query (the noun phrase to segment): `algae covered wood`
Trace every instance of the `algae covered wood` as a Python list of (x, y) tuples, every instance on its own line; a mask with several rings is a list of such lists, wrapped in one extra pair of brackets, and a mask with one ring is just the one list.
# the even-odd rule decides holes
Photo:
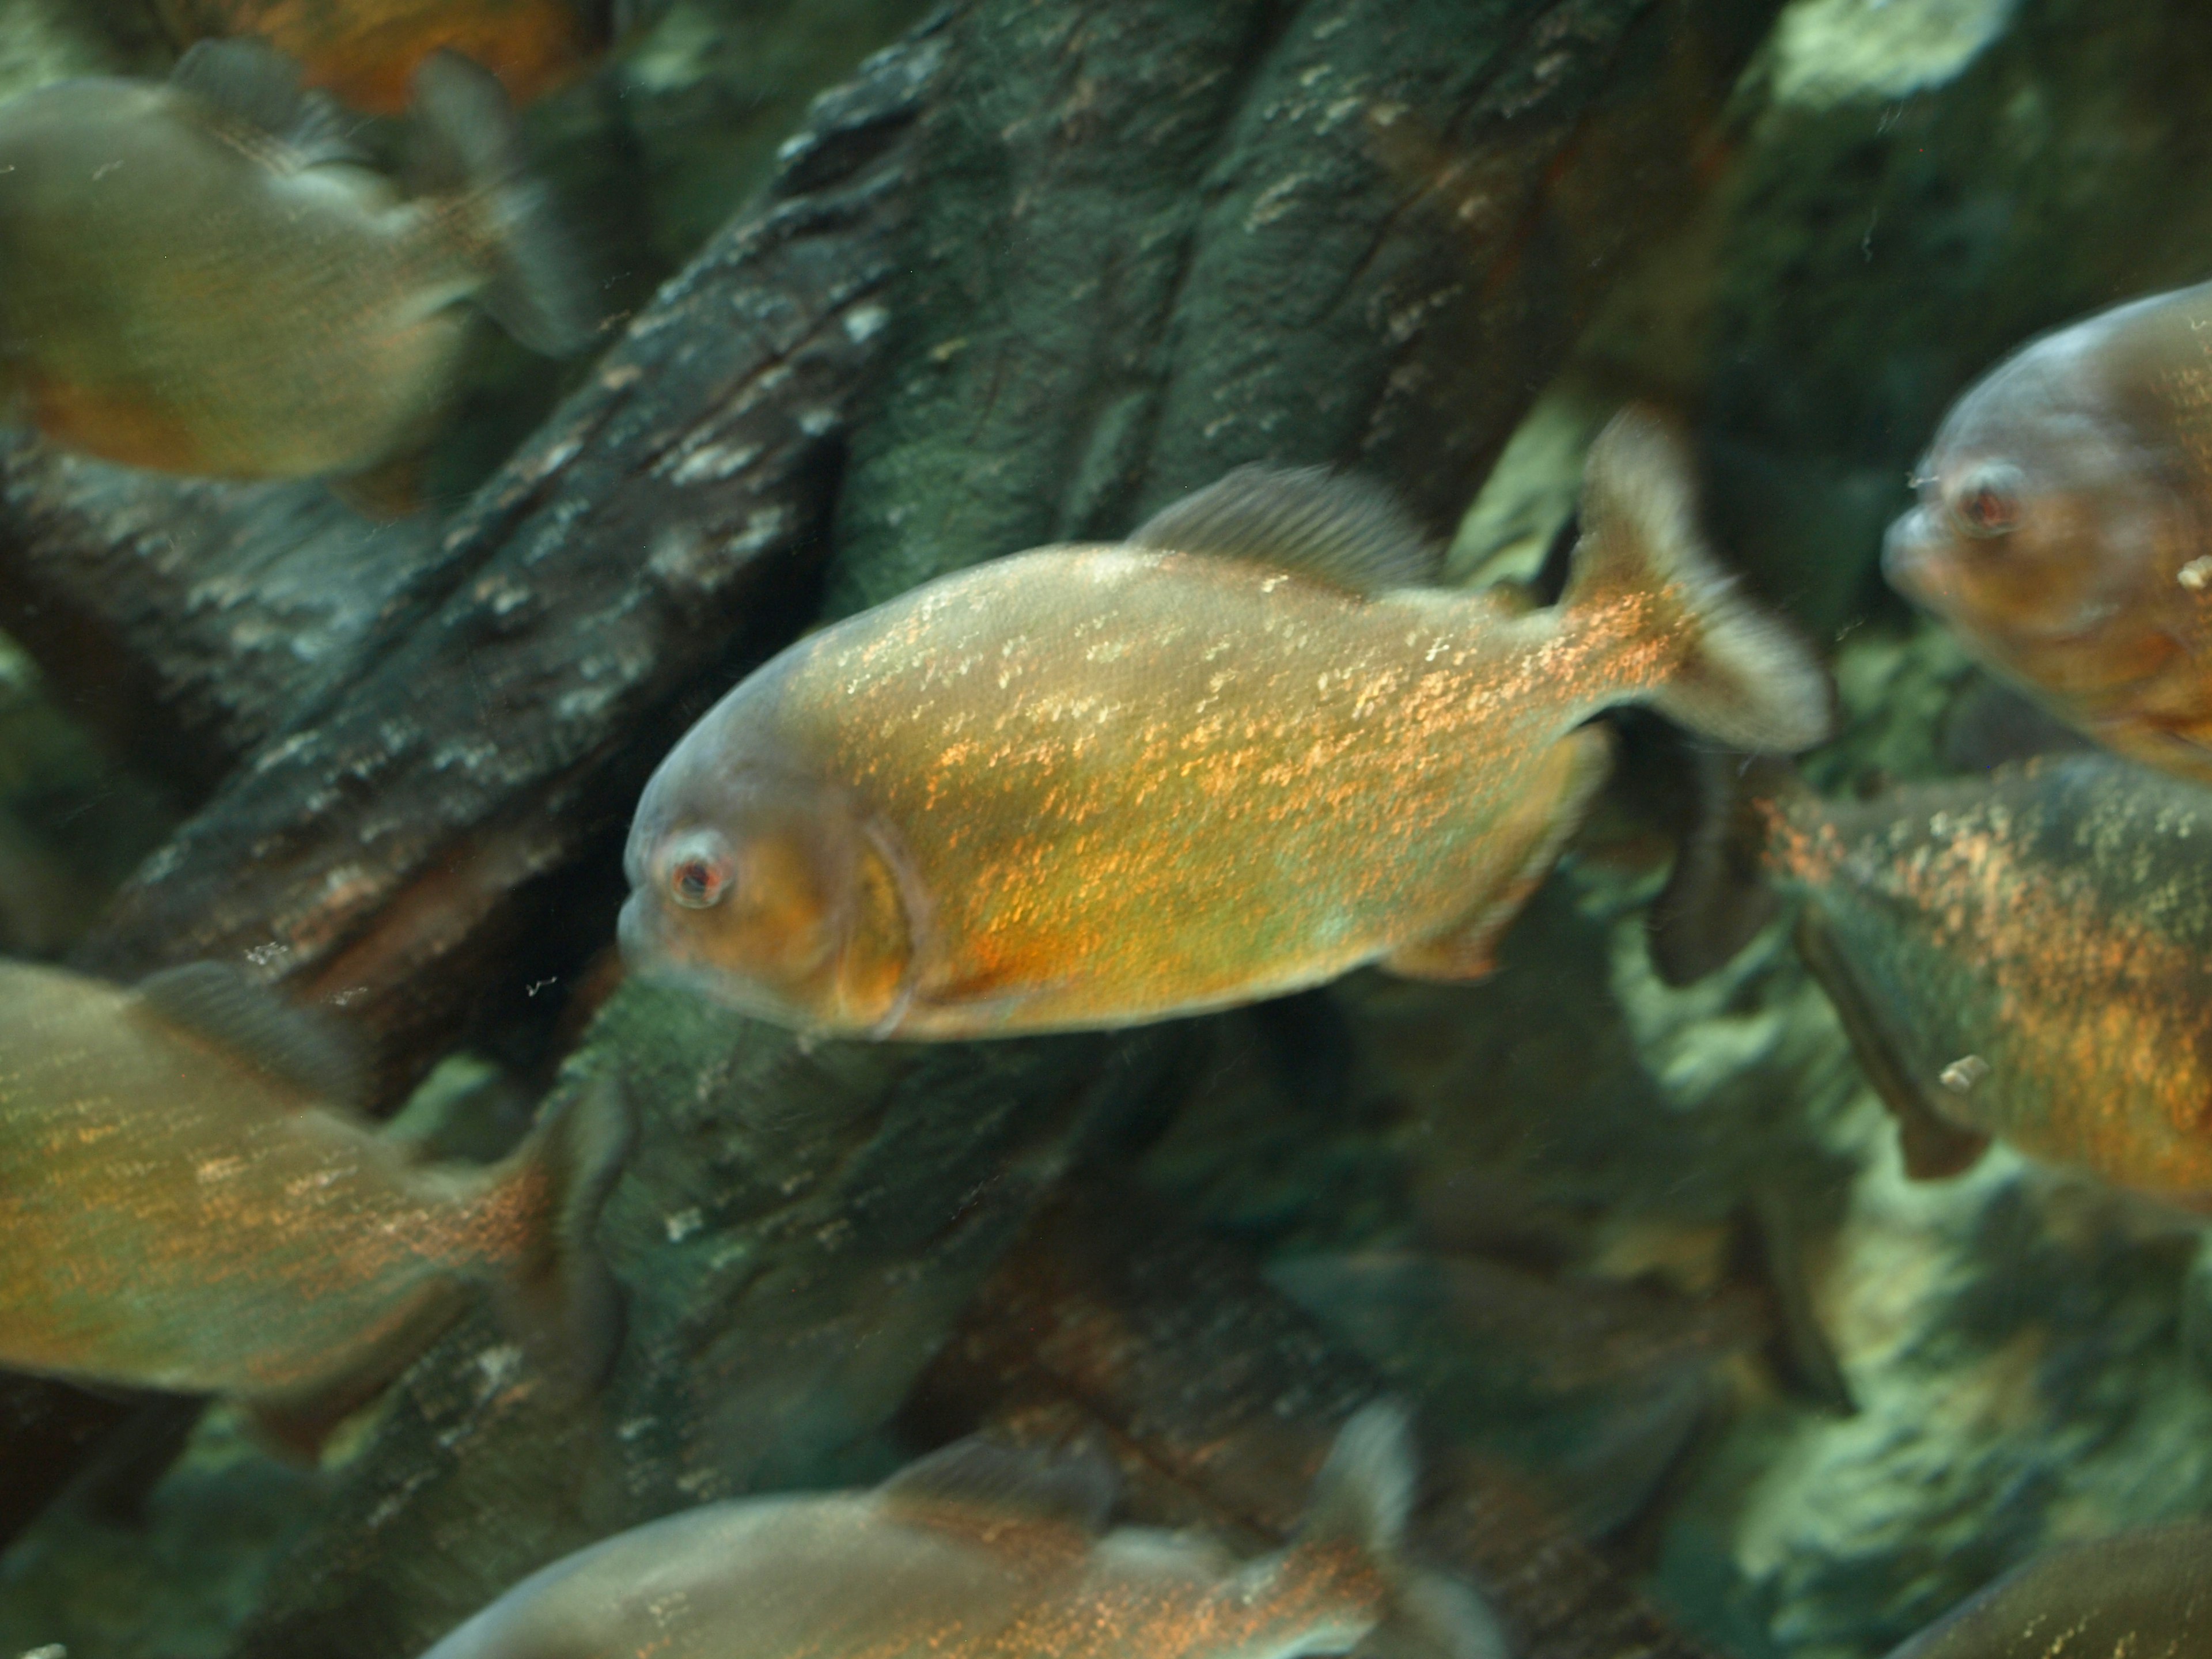
[(1052, 4), (975, 0), (878, 59), (811, 116), (775, 184), (638, 319), (592, 378), (457, 520), (375, 649), (228, 781), (127, 890), (83, 959), (112, 972), (253, 951), (309, 997), (337, 997), (391, 1054), (396, 1087), (512, 959), (519, 891), (611, 844), (647, 767), (750, 655), (802, 626), (814, 562), (831, 557), (834, 605), (884, 596), (948, 567), (1064, 534), (1125, 531), (1146, 507), (1251, 458), (1359, 462), (1406, 489), (1432, 522), (1455, 510), (1624, 255), (1672, 225), (1691, 198), (1711, 118), (1773, 4), (1687, 7), (1674, 0), (1497, 0), (1480, 5)]

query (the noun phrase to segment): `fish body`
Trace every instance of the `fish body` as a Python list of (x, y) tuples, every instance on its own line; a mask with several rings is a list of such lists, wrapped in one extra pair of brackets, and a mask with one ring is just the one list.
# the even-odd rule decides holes
[[(550, 1120), (510, 1160), (485, 1169), (410, 1165), (400, 1150), (314, 1093), (313, 1075), (284, 1054), (287, 1013), (215, 969), (185, 969), (131, 991), (55, 969), (6, 963), (0, 974), (0, 1365), (84, 1381), (228, 1396), (262, 1413), (283, 1438), (307, 1438), (372, 1394), (457, 1312), (471, 1284), (496, 1285), (533, 1336), (566, 1343), (580, 1371), (599, 1365), (613, 1295), (586, 1234), (628, 1143), (621, 1103), (596, 1095)], [(252, 1051), (238, 1010), (276, 1032), (274, 1058)]]
[(1826, 679), (1801, 648), (1731, 595), (1694, 543), (1679, 450), (1653, 422), (1627, 417), (1597, 449), (1583, 572), (1559, 611), (1524, 615), (1494, 599), (1338, 574), (1417, 567), (1418, 541), (1379, 501), (1304, 475), (1246, 471), (1167, 511), (1125, 544), (1048, 547), (951, 575), (801, 641), (737, 687), (669, 755), (646, 790), (631, 836), (623, 945), (633, 965), (684, 973), (748, 1012), (819, 1030), (938, 1038), (1134, 1024), (1280, 994), (1373, 962), (1426, 978), (1470, 977), (1487, 969), (1492, 942), (1555, 857), (1606, 771), (1610, 749), (1585, 720), (1612, 703), (1650, 698), (1709, 728), (1787, 748), (1817, 738), (1826, 721)]
[(1979, 659), (2100, 743), (2178, 775), (2212, 782), (2212, 284), (2136, 300), (2034, 340), (1969, 389), (1947, 416), (1916, 476), (1921, 501), (1891, 528), (1883, 565), (1893, 586), (1949, 623)]
[(301, 64), (307, 84), (328, 90), (354, 107), (378, 113), (398, 113), (406, 106), (410, 80), (422, 61), (441, 50), (454, 51), (491, 70), (517, 104), (527, 103), (577, 77), (618, 40), (661, 8), (649, 0), (156, 0), (169, 32), (182, 43), (240, 35), (258, 38)]
[(2054, 1550), (2033, 1559), (1894, 1650), (1890, 1659), (2200, 1659), (2212, 1653), (2212, 1524), (2197, 1519)]
[(1832, 806), (1798, 789), (1767, 802), (1769, 871), (1808, 899), (1799, 939), (1877, 1087), (1899, 1119), (1908, 1170), (1931, 1176), (1965, 1168), (1993, 1136), (2040, 1160), (2077, 1168), (2183, 1209), (2212, 1212), (2212, 794), (2100, 752), (2085, 751), (2001, 769), (1985, 779), (1906, 787), (1869, 803)]
[[(1314, 1515), (1303, 1535), (1282, 1553), (1240, 1566), (1204, 1541), (1153, 1530), (1101, 1530), (1103, 1506), (1071, 1505), (1048, 1485), (1030, 1491), (1000, 1449), (966, 1442), (870, 1492), (750, 1499), (711, 1505), (624, 1533), (541, 1570), (438, 1643), (427, 1659), (557, 1659), (571, 1654), (652, 1652), (662, 1659), (775, 1659), (801, 1652), (828, 1659), (1271, 1659), (1346, 1651), (1394, 1615), (1405, 1617), (1455, 1659), (1503, 1659), (1494, 1627), (1471, 1594), (1401, 1563), (1396, 1554), (1413, 1480), (1395, 1414), (1383, 1408), (1352, 1419), (1317, 1484)], [(978, 1458), (990, 1467), (985, 1481), (966, 1480)]]
[(57, 82), (0, 105), (0, 374), (16, 412), (59, 444), (116, 462), (202, 476), (258, 478), (362, 474), (418, 447), (434, 429), (459, 370), (473, 303), (494, 308), (532, 343), (564, 347), (574, 337), (565, 276), (526, 185), (516, 176), (495, 88), (459, 59), (439, 59), (422, 81), (427, 122), (444, 129), (453, 156), (447, 188), (412, 198), (345, 148), (325, 105), (299, 93), (291, 68), (259, 48), (235, 43), (197, 50), (167, 83), (101, 77)]

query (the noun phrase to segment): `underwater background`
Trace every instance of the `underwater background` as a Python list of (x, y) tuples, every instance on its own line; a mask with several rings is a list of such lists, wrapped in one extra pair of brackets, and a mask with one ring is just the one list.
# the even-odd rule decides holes
[[(2000, 1144), (1963, 1175), (1908, 1180), (1888, 1115), (1781, 919), (1714, 975), (1675, 988), (1650, 965), (1645, 920), (1690, 809), (1682, 745), (1652, 714), (1624, 714), (1614, 782), (1475, 983), (1417, 983), (1370, 969), (1278, 1001), (1123, 1031), (941, 1044), (808, 1038), (635, 975), (612, 952), (623, 832), (659, 757), (741, 676), (807, 630), (981, 561), (1048, 542), (1109, 540), (1241, 463), (1346, 466), (1386, 482), (1448, 552), (1452, 584), (1545, 583), (1595, 434), (1628, 398), (1673, 409), (1692, 434), (1712, 546), (1832, 667), (1840, 720), (1800, 769), (1833, 799), (1981, 771), (2036, 719), (1881, 580), (1881, 542), (1946, 408), (2006, 352), (2093, 309), (2212, 276), (2212, 12), (2171, 0), (672, 0), (599, 65), (522, 112), (522, 141), (589, 267), (593, 343), (557, 361), (480, 330), (411, 515), (374, 520), (313, 482), (237, 484), (131, 471), (0, 434), (0, 949), (125, 978), (196, 957), (246, 960), (364, 1033), (378, 1109), (438, 1156), (492, 1159), (520, 1138), (538, 1101), (618, 1062), (641, 1127), (598, 1228), (629, 1322), (605, 1390), (580, 1401), (539, 1386), (491, 1310), (470, 1311), (308, 1466), (272, 1456), (234, 1410), (162, 1413), (27, 1379), (0, 1378), (0, 1652), (124, 1659), (403, 1659), (556, 1556), (696, 1503), (872, 1480), (975, 1428), (1103, 1446), (1124, 1468), (1131, 1513), (1258, 1546), (1288, 1531), (1334, 1424), (1376, 1392), (1413, 1401), (1457, 1496), (1439, 1534), (1526, 1655), (1879, 1656), (2037, 1550), (2212, 1509), (2212, 1262), (2190, 1225)], [(76, 75), (167, 73), (174, 34), (131, 0), (0, 0), (0, 98)]]

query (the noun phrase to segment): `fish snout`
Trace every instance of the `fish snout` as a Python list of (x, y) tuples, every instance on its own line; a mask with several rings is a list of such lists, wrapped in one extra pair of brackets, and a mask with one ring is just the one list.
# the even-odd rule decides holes
[(1942, 586), (1939, 573), (1942, 548), (1946, 539), (1933, 512), (1925, 506), (1914, 507), (1894, 521), (1885, 536), (1881, 561), (1883, 574), (1891, 586), (1912, 602), (1932, 607), (1941, 602)]
[(658, 966), (665, 952), (662, 929), (648, 894), (641, 890), (634, 890), (622, 906), (617, 922), (617, 942), (623, 962), (632, 972), (641, 973)]

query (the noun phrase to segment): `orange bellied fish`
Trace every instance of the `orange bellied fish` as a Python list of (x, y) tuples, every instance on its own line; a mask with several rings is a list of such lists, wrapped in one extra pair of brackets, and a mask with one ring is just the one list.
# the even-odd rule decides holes
[(432, 1647), (426, 1659), (567, 1659), (573, 1655), (650, 1654), (665, 1659), (1274, 1659), (1347, 1652), (1387, 1622), (1440, 1659), (1504, 1659), (1496, 1626), (1471, 1591), (1403, 1560), (1400, 1544), (1415, 1480), (1400, 1414), (1389, 1406), (1370, 1407), (1348, 1423), (1316, 1482), (1310, 1514), (1297, 1540), (1279, 1553), (1240, 1565), (1196, 1537), (1138, 1528), (1102, 1529), (1114, 1494), (1104, 1466), (1045, 1464), (985, 1441), (967, 1441), (915, 1465), (877, 1491), (757, 1498), (714, 1504), (640, 1527), (558, 1561), (521, 1583)]
[[(580, 345), (586, 335), (576, 277), (539, 189), (523, 174), (505, 96), (484, 72), (448, 53), (427, 61), (416, 77), (422, 158), (415, 195), (362, 163), (326, 99), (299, 91), (295, 67), (253, 42), (196, 46), (166, 83), (98, 78), (54, 82), (0, 105), (0, 387), (14, 413), (62, 445), (114, 461), (178, 472), (239, 478), (355, 477), (404, 465), (433, 433), (455, 386), (474, 307), (486, 310), (526, 344), (556, 352)], [(392, 480), (369, 477), (363, 495), (389, 500)]]
[(461, 1309), (471, 1284), (490, 1285), (520, 1334), (571, 1387), (597, 1379), (619, 1334), (620, 1299), (590, 1243), (599, 1208), (627, 1152), (630, 1122), (617, 1089), (603, 1083), (555, 1109), (513, 1156), (491, 1167), (418, 1166), (333, 1102), (347, 1089), (343, 1057), (313, 1022), (214, 963), (173, 969), (131, 991), (52, 968), (5, 963), (0, 975), (0, 1365), (76, 1380), (225, 1396), (245, 1405), (280, 1442), (307, 1449), (413, 1359)]
[(1890, 1659), (2200, 1659), (2212, 1653), (2212, 1524), (2200, 1519), (2129, 1533), (2093, 1543), (2063, 1547), (2037, 1556), (1893, 1651)]
[(576, 77), (612, 45), (659, 14), (666, 0), (155, 0), (157, 13), (179, 45), (230, 36), (252, 36), (264, 40), (302, 64), (308, 84), (328, 89), (352, 106), (378, 113), (396, 113), (405, 106), (410, 79), (422, 62), (441, 50), (456, 51), (494, 72), (517, 103), (528, 102)]
[(2033, 341), (1968, 390), (1946, 417), (1917, 474), (1920, 503), (1893, 526), (1883, 556), (1888, 578), (1903, 593), (1948, 623), (1984, 663), (2107, 746), (2178, 775), (2212, 782), (2212, 284), (2135, 301)]
[(1804, 647), (1735, 594), (1700, 544), (1680, 444), (1651, 416), (1620, 416), (1591, 451), (1575, 574), (1558, 610), (1531, 613), (1497, 598), (1423, 586), (1433, 559), (1387, 497), (1324, 474), (1244, 469), (1162, 513), (1121, 544), (1053, 546), (955, 574), (808, 637), (738, 685), (668, 755), (646, 789), (629, 837), (622, 943), (635, 967), (678, 973), (750, 1013), (818, 1030), (938, 1039), (1135, 1024), (1279, 994), (1372, 962), (1408, 976), (1457, 980), (1487, 971), (1494, 940), (1548, 869), (1609, 766), (1609, 739), (1588, 720), (1612, 704), (1645, 701), (1719, 739), (1782, 750), (1806, 746), (1827, 729), (1827, 679)]
[[(1835, 1007), (1870, 1080), (1897, 1118), (1907, 1173), (1941, 1177), (1972, 1165), (1994, 1136), (2045, 1162), (2076, 1168), (2190, 1212), (2212, 1212), (2212, 793), (2095, 750), (2003, 766), (1984, 778), (1904, 787), (1872, 801), (1832, 805), (1788, 778), (1753, 783), (1736, 818), (1737, 831), (1765, 844), (1735, 856), (1686, 855), (1679, 894), (1656, 907), (1688, 924), (1718, 913), (1739, 938), (1760, 913), (1724, 891), (1711, 904), (1696, 890), (1763, 862), (1765, 873), (1805, 896), (1798, 944)], [(1734, 940), (1691, 949), (1696, 965), (1668, 975), (1680, 981), (1727, 954)]]

